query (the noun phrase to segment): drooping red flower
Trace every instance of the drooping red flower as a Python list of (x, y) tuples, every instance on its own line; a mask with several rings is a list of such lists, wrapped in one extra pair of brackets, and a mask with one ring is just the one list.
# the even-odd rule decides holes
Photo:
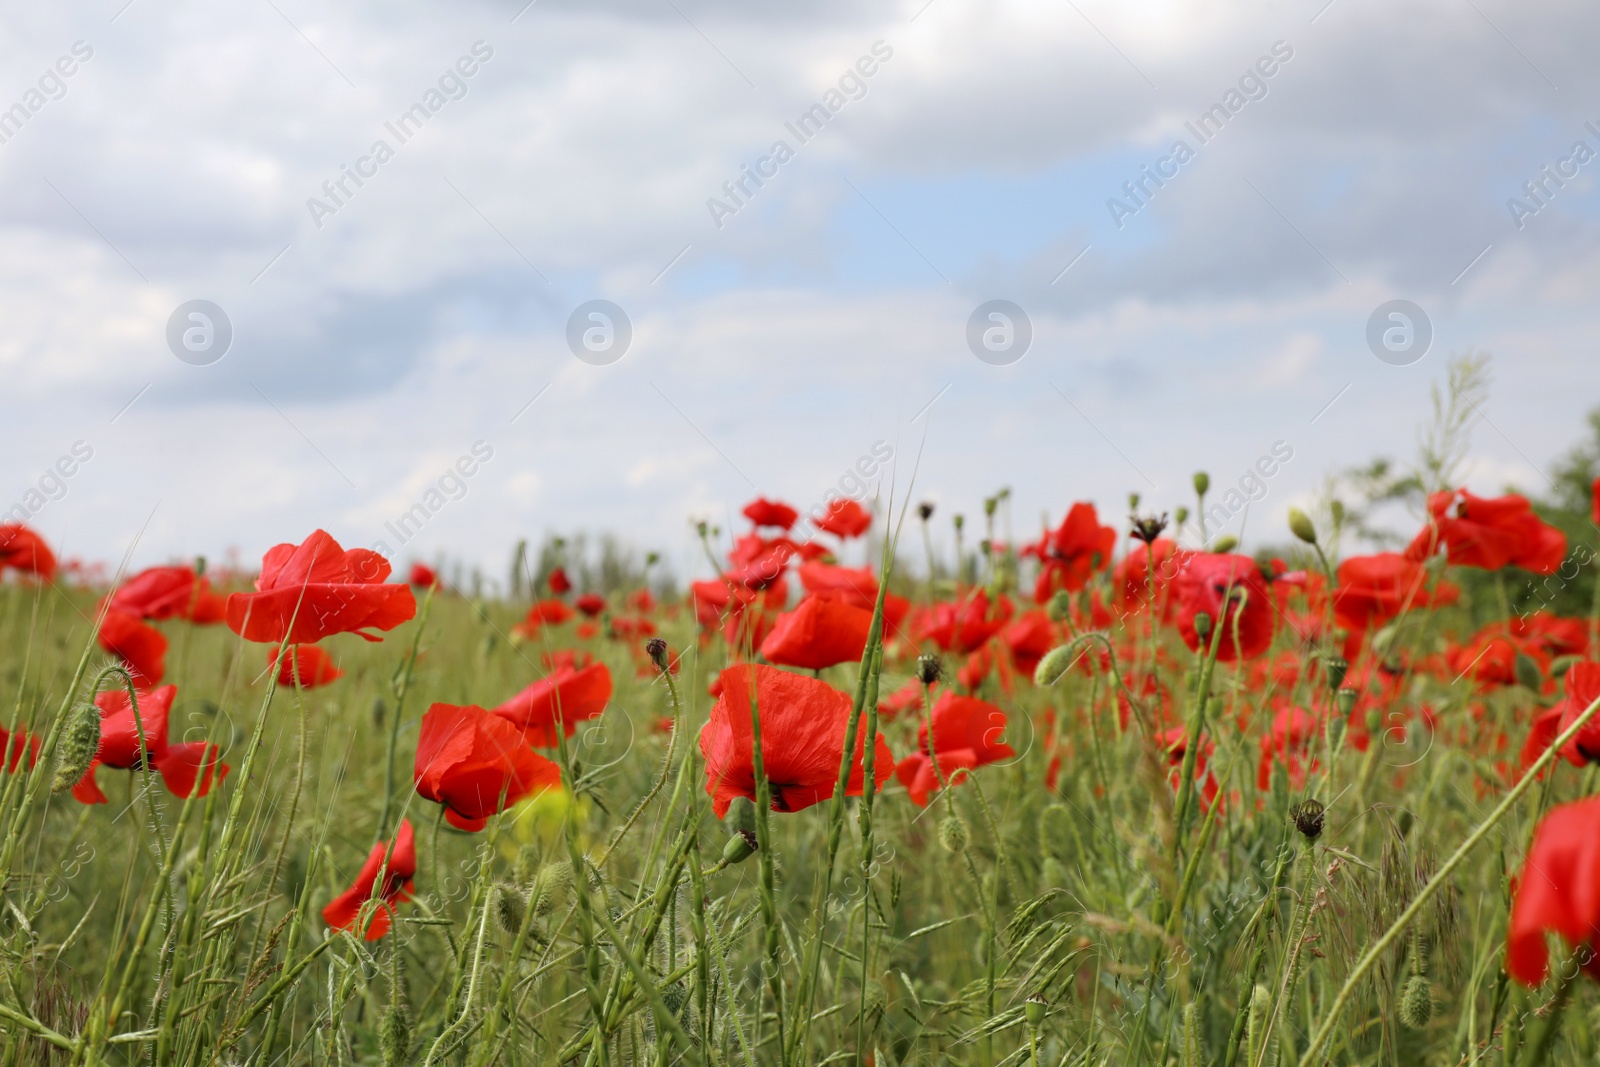
[(916, 640), (933, 640), (943, 651), (966, 655), (987, 643), (1011, 617), (1014, 608), (1010, 599), (1002, 595), (996, 599), (992, 611), (987, 591), (980, 587), (958, 595), (957, 602), (938, 602), (913, 620), (911, 627)]
[(753, 591), (762, 590), (783, 579), (788, 561), (798, 553), (798, 546), (786, 536), (766, 540), (755, 533), (738, 539), (729, 555), (729, 569), (723, 576), (724, 580)]
[[(1565, 694), (1563, 699), (1537, 717), (1522, 751), (1521, 765), (1524, 771), (1563, 733), (1571, 727), (1592, 702), (1600, 698), (1600, 663), (1581, 662), (1570, 665), (1565, 677)], [(1560, 755), (1575, 766), (1600, 762), (1600, 713), (1596, 713), (1561, 750)]]
[[(1198, 796), (1202, 811), (1208, 811), (1217, 801), (1219, 786), (1209, 766), (1215, 745), (1209, 737), (1202, 733), (1202, 744), (1196, 752), (1193, 774), (1194, 788)], [(1169, 771), (1169, 781), (1176, 795), (1180, 788), (1183, 762), (1186, 758), (1188, 745), (1186, 728), (1174, 727), (1160, 732), (1155, 739), (1165, 754)]]
[(335, 633), (354, 633), (370, 641), (380, 641), (368, 629), (387, 631), (414, 617), (417, 603), (408, 585), (386, 584), (391, 568), (385, 557), (368, 549), (343, 549), (330, 535), (319, 529), (299, 545), (277, 544), (265, 554), (255, 593), (234, 593), (227, 600), (227, 625), (247, 640), (265, 642), (313, 643)]
[(1080, 591), (1095, 573), (1110, 565), (1117, 538), (1115, 528), (1100, 525), (1095, 507), (1092, 503), (1078, 502), (1073, 504), (1057, 529), (1045, 533), (1039, 542), (1023, 549), (1023, 555), (1032, 555), (1042, 562), (1035, 588), (1035, 602), (1043, 605), (1057, 590)]
[(1113, 570), (1113, 584), (1116, 591), (1116, 604), (1124, 614), (1135, 614), (1149, 609), (1153, 602), (1158, 610), (1158, 620), (1164, 623), (1171, 621), (1176, 603), (1174, 593), (1177, 578), (1182, 572), (1185, 562), (1192, 553), (1179, 547), (1174, 540), (1158, 538), (1149, 545), (1142, 542), (1135, 545)]
[(841, 601), (809, 596), (799, 603), (794, 611), (780, 614), (773, 628), (761, 644), (760, 654), (774, 664), (812, 669), (820, 669), (847, 662), (859, 662), (865, 649), (872, 623), (872, 612)]
[[(1178, 579), (1179, 631), (1190, 650), (1202, 648), (1201, 640), (1195, 629), (1195, 616), (1203, 612), (1210, 617), (1213, 637), (1207, 639), (1205, 647), (1217, 639), (1217, 659), (1222, 662), (1252, 659), (1265, 651), (1271, 644), (1275, 631), (1276, 614), (1270, 590), (1254, 560), (1246, 556), (1230, 554), (1192, 553), (1187, 558)], [(1237, 622), (1237, 644), (1235, 640), (1235, 618)], [(1220, 639), (1214, 636), (1220, 630)]]
[(947, 783), (955, 784), (973, 769), (1016, 756), (1015, 750), (1001, 739), (1007, 724), (1007, 714), (995, 705), (946, 690), (935, 703), (932, 712), (934, 756), (938, 759), (937, 772), (928, 753), (928, 724), (925, 720), (919, 728), (917, 750), (901, 760), (895, 774), (918, 806), (925, 806), (931, 793), (938, 789), (941, 774)]
[(167, 638), (158, 630), (144, 622), (136, 614), (114, 607), (107, 607), (96, 639), (102, 649), (119, 657), (128, 668), (137, 687), (151, 687), (159, 684), (164, 675), (164, 659), (168, 644)]
[[(369, 941), (381, 939), (390, 929), (395, 907), (410, 900), (417, 863), (413, 828), (408, 819), (402, 819), (393, 847), (385, 841), (374, 845), (351, 887), (328, 904), (321, 915), (331, 930), (349, 930), (357, 923), (362, 906), (370, 900), (379, 900), (381, 904), (372, 915), (362, 936)], [(380, 870), (385, 872), (381, 888), (377, 883)]]
[(433, 588), (439, 584), (438, 574), (434, 569), (425, 563), (418, 561), (412, 564), (408, 574), (407, 584), (414, 587), (427, 588)]
[(870, 514), (855, 501), (847, 498), (837, 498), (830, 503), (825, 514), (819, 519), (813, 520), (818, 528), (844, 539), (862, 536), (870, 528), (872, 519)]
[(101, 718), (101, 738), (97, 752), (86, 774), (72, 790), (74, 797), (85, 804), (107, 803), (107, 799), (96, 783), (96, 769), (101, 766), (134, 771), (145, 768), (144, 755), (174, 796), (207, 795), (213, 780), (225, 778), (230, 768), (220, 762), (218, 746), (201, 742), (169, 742), (169, 716), (177, 691), (173, 685), (137, 692), (137, 712), (124, 687), (99, 693), (94, 701)]
[[(1524, 866), (1515, 883), (1507, 938), (1506, 967), (1508, 974), (1529, 987), (1538, 987), (1546, 978), (1549, 967), (1548, 933), (1557, 933), (1574, 949), (1594, 946), (1600, 931), (1600, 795), (1560, 806), (1549, 811), (1537, 826)], [(1589, 975), (1600, 980), (1600, 958), (1590, 951), (1583, 966)]]
[(472, 833), (482, 829), (489, 818), (529, 796), (560, 786), (560, 769), (556, 764), (530, 749), (521, 730), (503, 718), (475, 706), (456, 706), (435, 702), (423, 716), (419, 734), (413, 774), (419, 796), (446, 806), (445, 819), (455, 827)]
[(574, 603), (579, 612), (590, 618), (598, 616), (605, 610), (606, 604), (605, 598), (599, 594), (591, 592), (584, 594), (576, 599)]
[(571, 590), (572, 584), (564, 568), (557, 565), (550, 573), (547, 580), (548, 586), (551, 592), (558, 597), (563, 595)]
[(46, 579), (53, 577), (57, 566), (56, 558), (40, 536), (30, 528), (19, 523), (0, 523), (0, 577), (7, 568)]
[(1497, 570), (1509, 565), (1548, 575), (1560, 566), (1566, 551), (1566, 535), (1535, 515), (1528, 500), (1517, 493), (1495, 498), (1481, 498), (1464, 489), (1432, 494), (1428, 500), (1429, 522), (1405, 549), (1408, 559), (1423, 561), (1444, 546), (1450, 564)]
[(759, 497), (743, 507), (742, 512), (756, 527), (775, 527), (787, 530), (791, 529), (799, 516), (798, 510), (786, 504)]
[(1336, 573), (1338, 584), (1334, 592), (1334, 609), (1337, 622), (1348, 630), (1364, 633), (1382, 626), (1406, 610), (1449, 605), (1458, 599), (1459, 589), (1443, 581), (1432, 592), (1426, 587), (1427, 573), (1422, 565), (1396, 552), (1383, 552), (1371, 555), (1350, 557), (1340, 563)]
[(1059, 626), (1051, 622), (1044, 610), (1035, 609), (1024, 612), (1000, 631), (1000, 638), (1010, 651), (1013, 663), (1019, 673), (1030, 676), (1043, 656), (1062, 641)]
[[(853, 705), (850, 697), (824, 682), (773, 667), (741, 664), (723, 670), (718, 677), (721, 689), (698, 743), (706, 761), (707, 789), (717, 816), (722, 818), (734, 796), (755, 799), (750, 674), (754, 674), (755, 698), (761, 726), (763, 766), (770, 784), (773, 811), (796, 812), (831, 797), (837, 780)], [(847, 795), (860, 795), (864, 787), (865, 725), (858, 730), (854, 760), (847, 782)], [(881, 733), (875, 739), (874, 778), (879, 787), (894, 771), (895, 761)]]
[(161, 566), (146, 569), (126, 580), (110, 597), (110, 605), (145, 620), (183, 618), (201, 624), (223, 621), (226, 611), (226, 599), (212, 590), (208, 579), (197, 575), (191, 566)]
[(554, 747), (558, 742), (556, 727), (558, 719), (564, 724), (564, 734), (570, 738), (579, 722), (597, 717), (603, 712), (613, 692), (612, 676), (605, 663), (595, 663), (581, 667), (561, 662), (548, 675), (531, 684), (515, 696), (493, 709), (493, 713), (519, 729), (526, 743), (536, 747)]
[(292, 688), (298, 683), (299, 688), (310, 689), (328, 684), (343, 676), (330, 655), (318, 645), (295, 645), (289, 647), (289, 654), (279, 663), (276, 648), (269, 653), (269, 667), (276, 666), (278, 684)]

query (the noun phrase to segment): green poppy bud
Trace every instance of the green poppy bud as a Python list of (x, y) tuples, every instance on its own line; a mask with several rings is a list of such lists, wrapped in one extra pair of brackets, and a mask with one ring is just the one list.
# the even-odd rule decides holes
[(1034, 676), (1035, 686), (1046, 687), (1056, 684), (1072, 663), (1075, 651), (1071, 643), (1054, 648), (1044, 655), (1037, 664)]
[(1315, 527), (1309, 516), (1302, 510), (1296, 507), (1291, 507), (1288, 511), (1288, 526), (1296, 538), (1309, 545), (1317, 545), (1317, 535)]
[(101, 718), (97, 707), (89, 703), (82, 703), (72, 707), (58, 743), (55, 772), (52, 787), (53, 792), (62, 792), (75, 786), (83, 779), (96, 755), (101, 738)]
[(949, 853), (956, 854), (965, 850), (968, 842), (968, 829), (964, 821), (957, 815), (952, 814), (943, 819), (939, 824), (938, 835), (941, 846)]
[(1224, 534), (1215, 539), (1211, 547), (1214, 553), (1223, 554), (1232, 552), (1239, 544), (1238, 538), (1231, 534)]
[(1208, 492), (1210, 485), (1210, 481), (1209, 474), (1203, 471), (1198, 471), (1193, 476), (1193, 486), (1197, 495), (1202, 497)]
[(1399, 1007), (1399, 1016), (1403, 1024), (1412, 1029), (1424, 1029), (1431, 1018), (1433, 1010), (1431, 988), (1426, 977), (1421, 974), (1413, 974), (1403, 987)]
[(730, 833), (755, 832), (757, 813), (754, 802), (748, 797), (736, 796), (731, 801), (723, 817), (723, 823)]

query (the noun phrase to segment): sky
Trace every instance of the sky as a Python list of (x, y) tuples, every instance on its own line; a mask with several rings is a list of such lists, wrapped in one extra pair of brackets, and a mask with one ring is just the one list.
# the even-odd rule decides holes
[[(1131, 491), (1159, 511), (1192, 502), (1190, 473), (1205, 468), (1220, 491), (1286, 450), (1245, 524), (1245, 544), (1282, 541), (1286, 508), (1315, 499), (1328, 474), (1383, 453), (1406, 461), (1452, 354), (1489, 352), (1494, 383), (1473, 424), (1472, 489), (1538, 491), (1599, 400), (1600, 69), (1591, 61), (1600, 8), (1568, 0), (1528, 7), (1503, 0), (1279, 0), (1269, 3), (664, 0), (314, 4), (301, 0), (91, 0), (83, 5), (12, 5), (0, 25), (0, 492), (0, 502), (69, 556), (145, 565), (201, 554), (253, 562), (266, 547), (324, 528), (346, 545), (381, 546), (397, 561), (452, 559), (502, 573), (517, 537), (612, 532), (695, 573), (694, 519), (735, 530), (741, 505), (760, 492), (808, 510), (869, 456), (893, 453), (874, 489), (937, 503), (936, 528), (1008, 485), (1018, 537), (1085, 499), (1119, 522)], [(985, 319), (997, 299), (1025, 318)]]

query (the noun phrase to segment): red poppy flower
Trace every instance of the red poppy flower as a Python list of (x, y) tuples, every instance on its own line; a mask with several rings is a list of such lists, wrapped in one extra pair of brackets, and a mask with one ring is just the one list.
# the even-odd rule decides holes
[(923, 684), (918, 678), (912, 678), (890, 694), (879, 699), (879, 718), (892, 719), (910, 713), (922, 715), (924, 705)]
[(1596, 526), (1600, 526), (1600, 477), (1597, 477), (1594, 482), (1591, 488), (1592, 502), (1592, 521)]
[(754, 533), (738, 540), (729, 555), (730, 570), (722, 576), (726, 580), (751, 590), (763, 590), (782, 578), (788, 561), (798, 553), (798, 546), (786, 537), (765, 540)]
[(53, 577), (57, 565), (55, 557), (43, 540), (35, 531), (19, 523), (0, 524), (0, 576), (7, 568), (46, 579)]
[(1286, 706), (1277, 711), (1270, 729), (1260, 740), (1261, 753), (1258, 768), (1257, 788), (1263, 791), (1270, 789), (1273, 770), (1276, 763), (1283, 763), (1287, 769), (1290, 788), (1296, 790), (1303, 787), (1308, 776), (1319, 765), (1311, 755), (1312, 744), (1319, 735), (1320, 728), (1315, 718), (1301, 708)]
[[(880, 581), (870, 566), (855, 568), (815, 561), (801, 563), (798, 573), (802, 586), (810, 593), (839, 600), (870, 611), (875, 608)], [(885, 594), (884, 609), (885, 631), (891, 633), (897, 630), (912, 606), (908, 599), (889, 592)]]
[(159, 631), (144, 622), (136, 615), (113, 606), (107, 608), (97, 636), (98, 642), (103, 649), (119, 657), (128, 668), (137, 687), (149, 687), (159, 684), (164, 674), (164, 659), (168, 644), (166, 637)]
[(545, 625), (558, 625), (571, 619), (575, 613), (572, 607), (557, 599), (543, 599), (534, 603), (523, 621), (513, 626), (510, 633), (513, 638), (531, 639), (537, 636)]
[(790, 530), (799, 517), (798, 511), (787, 504), (759, 497), (742, 508), (742, 512), (756, 527), (775, 527)]
[(968, 654), (985, 644), (1011, 617), (1013, 610), (1012, 602), (1003, 595), (998, 598), (991, 613), (988, 593), (980, 587), (960, 596), (959, 602), (938, 602), (911, 624), (917, 640), (933, 640), (943, 651)]
[[(363, 905), (370, 900), (379, 900), (383, 904), (371, 915), (363, 937), (370, 941), (381, 939), (390, 929), (395, 906), (410, 900), (417, 863), (413, 828), (408, 819), (402, 819), (392, 850), (386, 841), (374, 845), (351, 887), (328, 904), (322, 912), (324, 920), (331, 930), (347, 930), (354, 926)], [(380, 869), (384, 870), (385, 877), (381, 888), (376, 884)]]
[(1539, 611), (1526, 615), (1518, 616), (1510, 620), (1509, 630), (1513, 636), (1534, 641), (1550, 656), (1583, 655), (1588, 651), (1589, 639), (1589, 626), (1586, 619), (1560, 617), (1546, 611)]
[[(150, 766), (160, 773), (170, 792), (186, 798), (195, 792), (198, 779), (200, 797), (208, 793), (213, 777), (224, 778), (230, 768), (218, 761), (218, 747), (201, 742), (169, 744), (169, 714), (177, 691), (173, 685), (138, 692), (138, 719), (125, 687), (106, 691), (94, 697), (101, 717), (101, 740), (88, 771), (72, 791), (75, 798), (88, 805), (108, 802), (94, 778), (99, 765), (132, 771), (144, 768), (143, 754), (148, 754)], [(143, 732), (143, 748), (140, 743), (140, 728)]]
[(212, 590), (209, 581), (187, 566), (160, 566), (146, 569), (126, 580), (109, 598), (112, 606), (147, 620), (156, 619), (184, 618), (199, 623), (222, 622), (226, 611), (226, 599)]
[(1460, 594), (1458, 588), (1443, 582), (1431, 593), (1426, 587), (1427, 573), (1422, 565), (1396, 552), (1384, 552), (1371, 555), (1351, 557), (1341, 563), (1336, 572), (1338, 584), (1334, 592), (1334, 609), (1337, 622), (1349, 630), (1363, 632), (1382, 626), (1406, 610), (1447, 605), (1455, 602)]
[(436, 570), (424, 563), (419, 561), (413, 563), (408, 574), (407, 584), (414, 587), (431, 588), (439, 584), (439, 580)]
[[(1556, 932), (1573, 948), (1593, 947), (1600, 932), (1600, 797), (1593, 797), (1553, 808), (1538, 824), (1523, 869), (1516, 880), (1507, 937), (1506, 970), (1513, 978), (1535, 988), (1545, 980), (1550, 965), (1546, 934)], [(1600, 957), (1586, 952), (1585, 973), (1600, 979)]]
[[(1563, 733), (1570, 727), (1590, 704), (1600, 697), (1600, 663), (1582, 662), (1570, 665), (1565, 677), (1565, 695), (1562, 700), (1538, 716), (1523, 749), (1521, 763), (1524, 772)], [(1560, 755), (1576, 766), (1600, 762), (1600, 713), (1596, 714), (1562, 749)]]
[[(1493, 498), (1478, 497), (1464, 489), (1435, 493), (1428, 498), (1430, 521), (1409, 545), (1405, 555), (1418, 562), (1434, 554), (1442, 544), (1446, 549), (1449, 563), (1493, 570), (1512, 565), (1546, 575), (1558, 569), (1566, 553), (1566, 534), (1542, 521), (1533, 511), (1527, 498), (1514, 494)], [(1453, 517), (1449, 512), (1453, 505), (1457, 511)]]
[(313, 643), (332, 634), (350, 632), (370, 641), (382, 640), (366, 631), (370, 628), (387, 631), (414, 617), (417, 604), (409, 586), (384, 583), (391, 571), (389, 562), (377, 553), (366, 549), (344, 550), (328, 533), (318, 529), (299, 545), (279, 544), (265, 554), (255, 593), (234, 593), (227, 600), (228, 627), (249, 641), (265, 642)]
[(547, 580), (550, 591), (557, 596), (562, 596), (572, 588), (572, 584), (564, 568), (559, 566), (551, 570)]
[[(1196, 615), (1203, 612), (1210, 616), (1214, 635), (1219, 630), (1217, 659), (1224, 662), (1255, 658), (1269, 647), (1274, 636), (1276, 615), (1271, 593), (1254, 560), (1242, 555), (1195, 553), (1188, 556), (1178, 577), (1179, 631), (1190, 650), (1202, 648), (1201, 640), (1194, 627)], [(1234, 630), (1237, 617), (1237, 644)]]
[(493, 709), (493, 713), (521, 730), (526, 743), (536, 747), (554, 747), (557, 743), (556, 724), (558, 717), (563, 723), (566, 736), (572, 736), (578, 722), (594, 718), (602, 713), (613, 692), (612, 676), (604, 663), (595, 663), (581, 668), (564, 663), (557, 666), (545, 677), (533, 683), (509, 700)]
[(605, 610), (606, 602), (603, 596), (591, 592), (578, 597), (575, 601), (576, 608), (584, 615), (592, 618), (598, 616)]
[(1516, 662), (1519, 654), (1532, 659), (1542, 672), (1549, 670), (1550, 657), (1538, 640), (1531, 637), (1513, 636), (1504, 623), (1493, 623), (1483, 628), (1462, 644), (1447, 649), (1445, 659), (1453, 681), (1463, 677), (1471, 678), (1481, 691), (1517, 684)]
[(954, 772), (966, 772), (1016, 755), (1015, 750), (1001, 739), (1007, 724), (1007, 714), (995, 705), (946, 690), (932, 708), (933, 746), (938, 765), (937, 773), (928, 754), (928, 725), (925, 720), (919, 728), (917, 750), (899, 762), (895, 774), (918, 806), (925, 806), (931, 793), (938, 788), (940, 774), (949, 784), (956, 784), (959, 776)]
[[(706, 762), (707, 788), (716, 815), (721, 818), (736, 795), (755, 799), (751, 712), (750, 673), (755, 676), (756, 702), (761, 725), (763, 766), (770, 785), (773, 811), (796, 812), (831, 797), (836, 783), (853, 703), (849, 696), (819, 680), (764, 665), (736, 665), (719, 673), (720, 692), (698, 741)], [(860, 795), (864, 788), (865, 727), (858, 730), (853, 764), (847, 783), (847, 795)], [(895, 760), (880, 732), (875, 739), (874, 779), (880, 787), (894, 770)]]
[(820, 669), (847, 662), (859, 662), (865, 649), (872, 621), (871, 611), (839, 601), (810, 596), (802, 600), (794, 611), (781, 614), (760, 647), (761, 655), (774, 664), (813, 669)]
[(289, 647), (289, 653), (279, 665), (277, 649), (269, 653), (269, 667), (278, 666), (278, 684), (288, 687), (295, 687), (297, 674), (299, 688), (309, 689), (328, 684), (343, 676), (328, 653), (316, 645), (295, 645)]
[(23, 730), (8, 731), (0, 726), (0, 759), (4, 760), (6, 773), (14, 773), (22, 761), (24, 750), (28, 754), (27, 765), (30, 770), (36, 762), (40, 742), (37, 737), (31, 737)]
[(1010, 650), (1013, 663), (1019, 672), (1030, 676), (1044, 655), (1061, 642), (1059, 629), (1043, 610), (1035, 609), (1024, 613), (1000, 631), (1000, 638)]
[(1043, 605), (1058, 589), (1073, 592), (1083, 589), (1094, 573), (1110, 565), (1117, 538), (1115, 528), (1100, 525), (1095, 507), (1091, 503), (1079, 502), (1073, 504), (1057, 530), (1046, 532), (1039, 542), (1024, 549), (1022, 554), (1036, 556), (1042, 564), (1035, 588), (1035, 602)]
[(559, 766), (529, 748), (521, 730), (504, 719), (477, 706), (456, 706), (435, 702), (425, 714), (421, 724), (414, 765), (414, 778), (418, 795), (446, 806), (445, 819), (457, 828), (473, 833), (483, 828), (489, 818), (529, 796), (561, 785)]
[(1174, 540), (1159, 538), (1149, 545), (1142, 542), (1135, 545), (1113, 570), (1113, 584), (1116, 591), (1116, 604), (1125, 613), (1137, 613), (1148, 609), (1153, 602), (1158, 606), (1160, 622), (1171, 622), (1175, 604), (1173, 593), (1175, 581), (1191, 553), (1178, 547)]
[(820, 529), (833, 534), (843, 539), (858, 537), (866, 533), (870, 527), (872, 519), (870, 513), (853, 500), (845, 498), (837, 498), (830, 503), (824, 516), (814, 520), (815, 525)]

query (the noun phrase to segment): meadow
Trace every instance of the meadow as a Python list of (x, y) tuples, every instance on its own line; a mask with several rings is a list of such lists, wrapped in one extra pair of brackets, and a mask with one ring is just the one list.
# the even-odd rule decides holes
[[(1036, 541), (1000, 542), (1005, 491), (971, 511), (958, 557), (937, 559), (924, 532), (948, 512), (885, 493), (870, 510), (841, 500), (805, 540), (781, 501), (752, 501), (749, 529), (702, 529), (709, 575), (683, 588), (641, 566), (601, 565), (559, 540), (517, 558), (498, 594), (421, 569), (390, 575), (386, 561), (307, 530), (268, 554), (259, 573), (222, 573), (191, 560), (95, 582), (21, 527), (0, 528), (0, 679), (11, 702), (0, 791), (0, 1032), (7, 1064), (679, 1064), (1352, 1065), (1589, 1063), (1600, 1054), (1600, 993), (1586, 974), (1600, 922), (1600, 585), (1595, 582), (1600, 450), (1581, 444), (1546, 498), (1461, 489), (1461, 414), (1442, 411), (1414, 467), (1362, 467), (1250, 556), (1200, 526), (1201, 498), (1065, 507)], [(1375, 508), (1411, 504), (1414, 534), (1389, 548), (1372, 542)]]

